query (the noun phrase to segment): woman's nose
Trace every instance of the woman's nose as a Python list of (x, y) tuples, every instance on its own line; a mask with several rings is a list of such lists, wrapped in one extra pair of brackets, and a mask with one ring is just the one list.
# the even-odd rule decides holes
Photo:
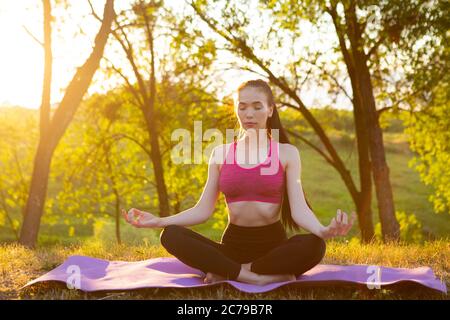
[(248, 120), (252, 120), (254, 117), (254, 111), (246, 111), (245, 116), (246, 119)]

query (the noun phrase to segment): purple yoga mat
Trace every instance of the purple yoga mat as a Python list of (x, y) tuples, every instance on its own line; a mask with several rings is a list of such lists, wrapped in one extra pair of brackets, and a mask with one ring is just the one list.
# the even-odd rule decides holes
[[(174, 257), (163, 257), (134, 262), (120, 261), (110, 261), (84, 256), (73, 255), (67, 258), (65, 262), (42, 276), (27, 283), (23, 288), (38, 282), (49, 281), (60, 281), (66, 283), (69, 288), (75, 288), (87, 292), (107, 290), (126, 290), (155, 287), (201, 287), (211, 285), (203, 283), (204, 273), (183, 263)], [(255, 285), (229, 280), (220, 281), (227, 282), (237, 289), (249, 293), (255, 293), (266, 292), (290, 283), (305, 283), (319, 285), (350, 283), (363, 285), (369, 288), (376, 289), (400, 282), (412, 282), (446, 293), (447, 289), (445, 283), (435, 276), (430, 267), (422, 267), (410, 269), (406, 268), (395, 268), (365, 265), (331, 265), (319, 264), (294, 280), (290, 281), (273, 283), (266, 285)]]

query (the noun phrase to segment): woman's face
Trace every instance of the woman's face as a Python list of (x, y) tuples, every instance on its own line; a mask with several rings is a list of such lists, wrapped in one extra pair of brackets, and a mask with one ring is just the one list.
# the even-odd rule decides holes
[(265, 94), (261, 89), (251, 87), (247, 87), (240, 90), (236, 104), (237, 104), (237, 113), (241, 127), (245, 130), (252, 128), (256, 130), (261, 129), (266, 129), (266, 124), (268, 117), (272, 116), (273, 111), (273, 107), (269, 107), (267, 103), (267, 98)]

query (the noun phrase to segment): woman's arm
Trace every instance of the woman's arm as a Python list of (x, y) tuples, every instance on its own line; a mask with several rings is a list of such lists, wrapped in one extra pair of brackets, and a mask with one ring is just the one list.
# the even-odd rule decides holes
[(287, 188), (291, 212), (293, 219), (297, 225), (318, 236), (322, 236), (322, 231), (325, 227), (320, 222), (312, 211), (308, 206), (304, 197), (301, 181), (301, 164), (299, 152), (295, 146), (288, 144), (285, 145), (287, 158), (286, 170)]
[(219, 165), (216, 160), (218, 147), (214, 148), (209, 159), (208, 168), (208, 177), (200, 199), (195, 206), (179, 213), (171, 216), (160, 218), (159, 227), (164, 227), (172, 224), (184, 226), (190, 226), (203, 223), (213, 214), (217, 200), (219, 196), (219, 189), (218, 185), (219, 181)]
[(338, 209), (336, 217), (332, 219), (331, 223), (327, 227), (323, 226), (309, 207), (306, 202), (303, 191), (301, 181), (301, 162), (298, 150), (294, 145), (286, 145), (287, 162), (286, 169), (288, 194), (291, 212), (293, 219), (299, 226), (324, 239), (330, 238), (336, 236), (342, 236), (348, 233), (351, 228), (356, 217), (355, 213), (353, 212), (349, 220), (346, 213)]

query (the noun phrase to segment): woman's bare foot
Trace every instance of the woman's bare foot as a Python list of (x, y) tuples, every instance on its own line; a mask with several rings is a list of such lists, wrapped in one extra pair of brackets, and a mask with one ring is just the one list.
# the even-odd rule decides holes
[[(245, 271), (243, 276), (247, 279), (245, 282), (262, 285), (269, 284), (275, 282), (295, 281), (297, 277), (293, 274), (273, 274), (268, 275), (262, 274), (258, 274), (251, 271), (251, 264), (253, 263), (249, 262), (251, 263), (242, 264), (241, 267), (249, 272), (249, 274)], [(250, 277), (247, 276), (250, 275)]]
[(205, 275), (204, 282), (205, 283), (211, 284), (219, 281), (226, 280), (225, 277), (223, 277), (219, 275), (209, 272)]
[(261, 282), (263, 285), (268, 284), (275, 282), (295, 281), (296, 279), (295, 275), (293, 274), (276, 274), (274, 275), (260, 275), (261, 277)]
[(251, 263), (247, 264), (241, 264), (241, 271), (237, 279), (237, 281), (253, 284), (262, 285), (271, 284), (269, 283), (278, 282), (292, 281), (296, 280), (295, 274), (258, 274), (251, 271)]
[[(237, 281), (239, 281), (251, 284), (264, 285), (276, 282), (295, 281), (296, 279), (295, 274), (258, 274), (251, 271), (251, 263), (241, 264), (241, 271), (238, 277)], [(222, 276), (209, 272), (208, 272), (204, 279), (204, 283), (211, 284), (220, 281), (226, 280), (226, 278)]]
[(247, 270), (251, 271), (251, 264), (253, 263), (249, 262), (251, 263), (242, 264), (241, 266)]

